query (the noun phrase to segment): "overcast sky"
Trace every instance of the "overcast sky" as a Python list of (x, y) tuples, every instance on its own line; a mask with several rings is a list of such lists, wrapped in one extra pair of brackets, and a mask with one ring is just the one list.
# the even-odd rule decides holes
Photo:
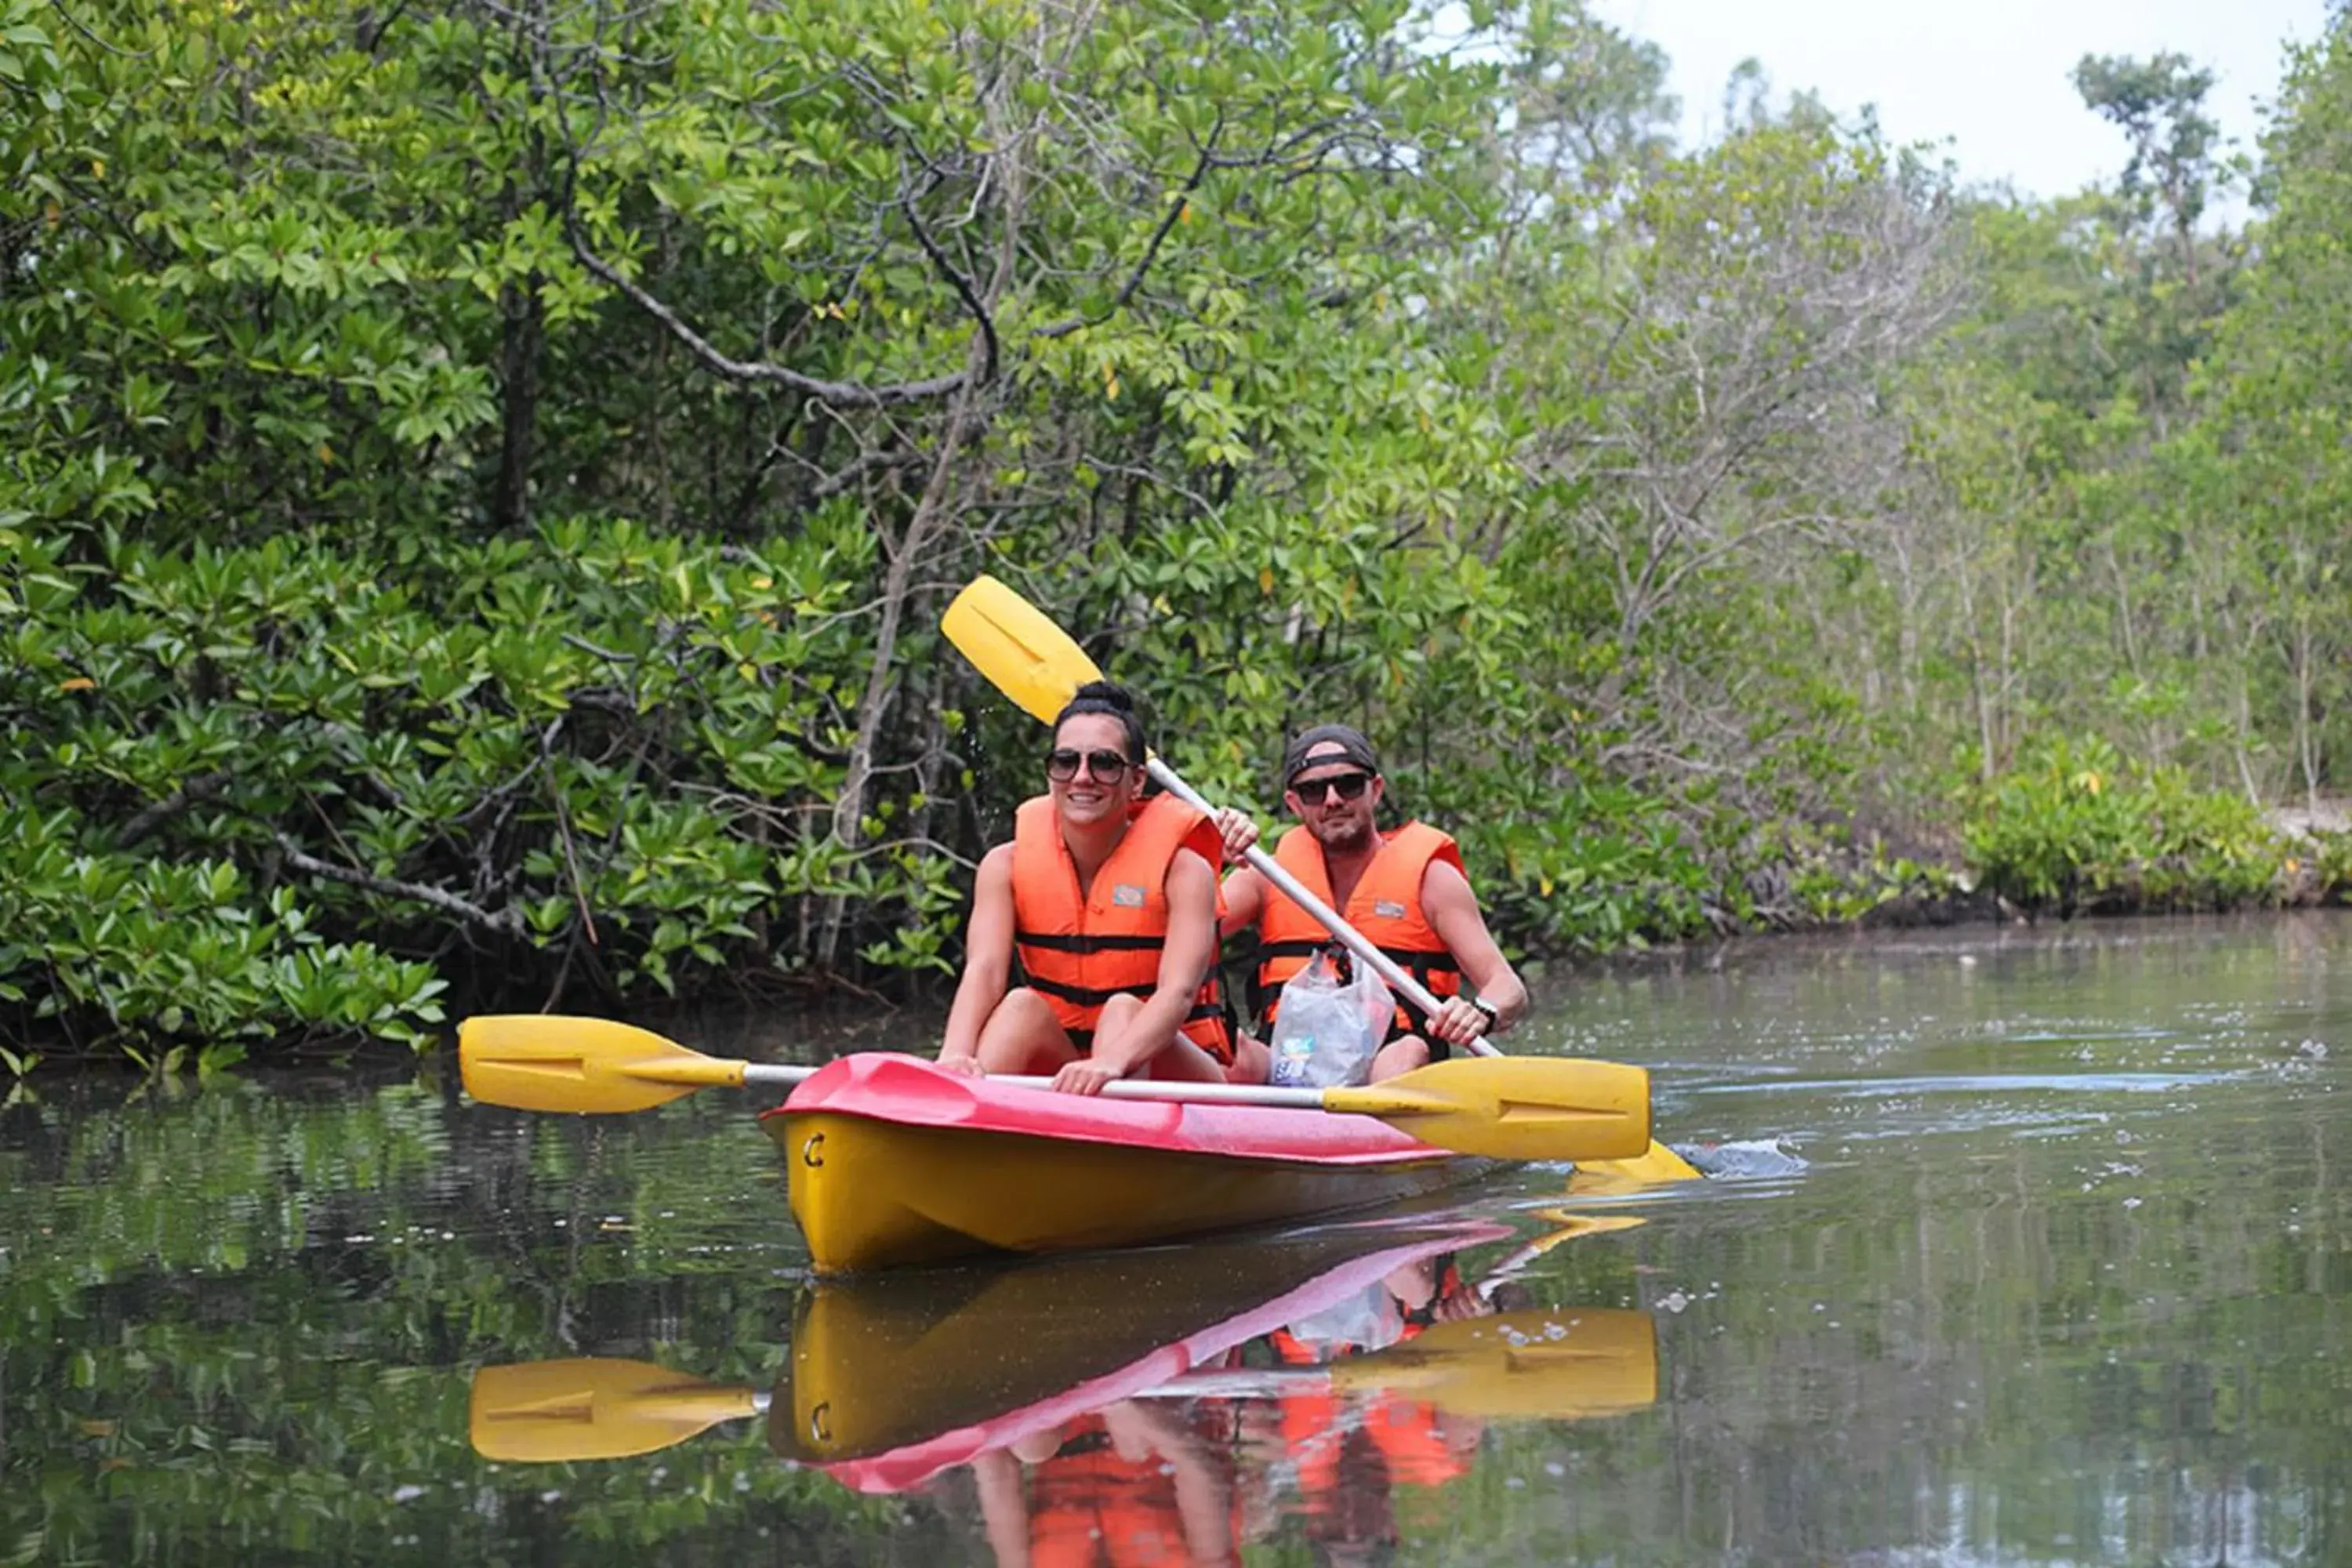
[(2257, 109), (2275, 97), (2284, 43), (2314, 41), (2323, 30), (2326, 0), (1978, 0), (1971, 5), (1920, 0), (1593, 0), (1596, 13), (1625, 30), (1663, 46), (1673, 61), (1672, 89), (1682, 101), (1685, 145), (1710, 137), (1722, 127), (1722, 87), (1735, 65), (1750, 55), (1763, 65), (1780, 102), (1793, 89), (1812, 88), (1843, 117), (1874, 102), (1885, 132), (1897, 143), (1950, 141), (1950, 153), (1969, 184), (2010, 179), (2022, 195), (2054, 197), (2119, 173), (2126, 155), (2122, 134), (2084, 108), (2068, 77), (2084, 53), (2147, 56), (2167, 49), (2184, 53), (2220, 74), (2209, 102), (2224, 132), (2252, 153), (2263, 121)]

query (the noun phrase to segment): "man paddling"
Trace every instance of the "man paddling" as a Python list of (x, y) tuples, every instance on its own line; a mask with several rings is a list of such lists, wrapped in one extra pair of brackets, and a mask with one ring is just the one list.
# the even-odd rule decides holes
[[(1528, 992), (1487, 930), (1453, 837), (1416, 821), (1383, 834), (1375, 819), (1385, 788), (1374, 751), (1361, 732), (1345, 724), (1325, 724), (1305, 731), (1286, 746), (1282, 768), (1285, 803), (1302, 822), (1276, 843), (1275, 860), (1442, 1000), (1437, 1015), (1424, 1018), (1402, 998), (1370, 1074), (1378, 1082), (1441, 1058), (1486, 1034), (1508, 1030), (1528, 1010)], [(1282, 984), (1332, 939), (1320, 925), (1254, 868), (1243, 867), (1224, 879), (1222, 931), (1228, 935), (1255, 925), (1261, 943), (1256, 984), (1261, 1037), (1270, 1037)], [(1255, 1040), (1245, 1042), (1244, 1073), (1265, 1077), (1256, 1064), (1265, 1048)], [(1225, 822), (1226, 839), (1235, 840), (1237, 824)], [(1477, 1000), (1461, 994), (1465, 979)]]
[[(1056, 1089), (1088, 1095), (1126, 1076), (1223, 1082), (1234, 1055), (1214, 982), (1219, 832), (1206, 816), (1169, 795), (1142, 798), (1146, 741), (1129, 693), (1107, 681), (1083, 685), (1057, 718), (1045, 764), (1048, 792), (1019, 807), (1013, 840), (991, 849), (979, 866), (963, 973), (946, 1028), (940, 1065), (961, 1072), (1052, 1074)], [(1009, 967), (1017, 949), (1025, 984), (1013, 987)]]

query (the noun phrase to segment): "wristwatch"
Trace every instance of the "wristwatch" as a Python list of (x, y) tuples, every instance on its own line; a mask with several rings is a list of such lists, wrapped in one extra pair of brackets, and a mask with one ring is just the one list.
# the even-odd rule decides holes
[(1487, 1032), (1493, 1032), (1499, 1025), (1499, 1016), (1497, 1009), (1483, 998), (1473, 999), (1471, 1005), (1485, 1015), (1488, 1020)]

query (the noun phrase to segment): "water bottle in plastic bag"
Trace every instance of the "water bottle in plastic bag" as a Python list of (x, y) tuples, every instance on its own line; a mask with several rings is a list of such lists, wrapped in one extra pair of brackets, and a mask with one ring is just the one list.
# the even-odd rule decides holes
[(1368, 966), (1350, 963), (1341, 952), (1326, 947), (1282, 987), (1272, 1040), (1270, 1082), (1282, 1087), (1330, 1088), (1365, 1084), (1395, 1009), (1386, 984)]

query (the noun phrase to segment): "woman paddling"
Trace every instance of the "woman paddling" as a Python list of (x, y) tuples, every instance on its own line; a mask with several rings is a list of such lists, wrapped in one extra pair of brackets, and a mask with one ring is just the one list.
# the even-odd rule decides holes
[[(1128, 692), (1097, 680), (1082, 686), (1056, 720), (1045, 765), (1048, 792), (1019, 807), (1014, 839), (991, 849), (979, 866), (964, 969), (947, 1026), (940, 1064), (967, 1073), (1051, 1073), (1056, 1089), (1091, 1095), (1123, 1076), (1223, 1082), (1234, 1058), (1217, 990), (1217, 871), (1224, 847), (1211, 819), (1171, 796), (1142, 797), (1146, 740)], [(1017, 950), (1025, 984), (1013, 987), (1009, 967)]]

